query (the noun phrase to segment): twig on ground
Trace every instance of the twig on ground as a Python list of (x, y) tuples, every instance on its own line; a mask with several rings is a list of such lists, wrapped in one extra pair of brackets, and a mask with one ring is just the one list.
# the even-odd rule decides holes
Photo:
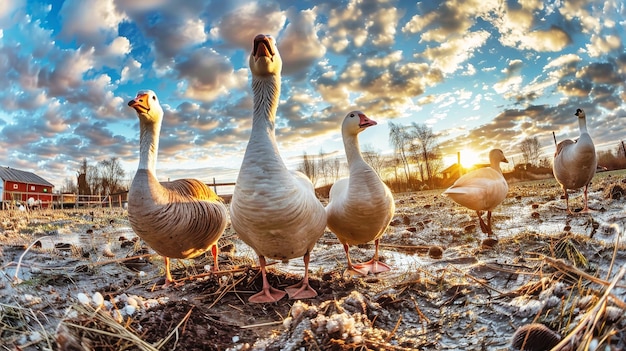
[(244, 329), (250, 329), (260, 327), (272, 326), (277, 325), (282, 325), (283, 323), (283, 321), (273, 321), (271, 322), (259, 323), (257, 324), (240, 326), (239, 328)]
[(618, 281), (626, 274), (626, 265), (624, 265), (610, 283), (602, 297), (598, 301), (594, 307), (587, 312), (576, 327), (553, 348), (553, 350), (562, 350), (566, 345), (574, 343), (575, 339), (584, 328), (585, 330), (581, 337), (587, 345), (593, 337), (593, 333), (601, 315), (601, 313), (606, 307), (608, 298), (609, 298), (611, 290), (616, 286)]
[(18, 261), (13, 279), (14, 282), (18, 284), (22, 282), (23, 280), (18, 277), (21, 264), (23, 258), (28, 251), (39, 241), (45, 238), (47, 238), (52, 237), (49, 235), (38, 238), (29, 245), (21, 255)]

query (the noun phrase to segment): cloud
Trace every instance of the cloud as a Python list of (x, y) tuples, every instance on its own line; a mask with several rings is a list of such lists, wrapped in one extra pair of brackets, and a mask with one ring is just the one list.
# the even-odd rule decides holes
[(282, 34), (278, 43), (278, 47), (283, 63), (282, 75), (296, 75), (296, 77), (301, 78), (306, 74), (311, 65), (324, 56), (326, 52), (326, 48), (321, 43), (318, 37), (315, 22), (317, 18), (315, 10), (310, 9), (297, 12), (293, 9), (288, 11), (289, 23)]
[(259, 34), (269, 34), (276, 38), (284, 26), (287, 18), (286, 14), (275, 3), (267, 2), (251, 2), (243, 5), (226, 14), (216, 22), (211, 30), (211, 37), (225, 40), (228, 44), (236, 47), (245, 49), (248, 53), (251, 51), (254, 37)]
[(609, 53), (613, 51), (619, 52), (623, 51), (623, 47), (622, 40), (619, 36), (615, 35), (611, 35), (601, 36), (595, 34), (591, 36), (591, 43), (587, 44), (586, 47), (588, 54), (592, 57), (598, 57)]
[(523, 62), (519, 59), (509, 60), (507, 67), (501, 71), (506, 75), (503, 79), (494, 84), (493, 88), (497, 93), (502, 94), (506, 94), (514, 90), (518, 89), (522, 82), (522, 78), (520, 75), (523, 66)]
[(476, 32), (468, 32), (465, 36), (452, 38), (437, 47), (432, 48), (428, 48), (422, 53), (416, 55), (416, 57), (423, 57), (432, 62), (434, 68), (440, 69), (444, 74), (450, 74), (455, 72), (462, 67), (460, 66), (473, 56), (473, 52), (483, 46), (486, 42), (490, 35), (487, 31), (478, 31)]
[(328, 21), (322, 41), (327, 48), (336, 53), (341, 53), (349, 49), (357, 50), (366, 44), (371, 44), (376, 47), (390, 47), (395, 41), (395, 29), (401, 16), (400, 12), (395, 5), (393, 1), (387, 0), (380, 1), (372, 0), (350, 0), (345, 7), (332, 8), (328, 16)]
[(106, 43), (117, 37), (117, 29), (119, 24), (126, 19), (125, 14), (117, 10), (114, 0), (65, 0), (59, 12), (63, 25), (61, 28), (60, 37), (68, 41), (76, 39), (79, 43), (99, 48)]
[(247, 70), (242, 69), (235, 72), (229, 60), (212, 49), (206, 48), (201, 48), (193, 52), (190, 57), (176, 65), (178, 73), (178, 77), (186, 80), (186, 88), (183, 94), (186, 97), (202, 101), (212, 101), (222, 95), (227, 94), (232, 89), (243, 88), (247, 82)]

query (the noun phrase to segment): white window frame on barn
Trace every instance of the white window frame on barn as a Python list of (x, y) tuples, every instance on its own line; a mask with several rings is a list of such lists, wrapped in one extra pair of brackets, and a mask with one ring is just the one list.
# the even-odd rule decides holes
[(18, 184), (13, 184), (13, 189), (18, 189)]
[(33, 191), (37, 188), (33, 185), (31, 185), (30, 190)]

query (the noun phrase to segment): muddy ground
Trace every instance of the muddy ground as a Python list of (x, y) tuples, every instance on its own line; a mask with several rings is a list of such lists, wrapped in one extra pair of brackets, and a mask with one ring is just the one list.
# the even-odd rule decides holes
[[(562, 194), (553, 179), (513, 183), (506, 201), (494, 212), (494, 228), (498, 241), (487, 240), (477, 225), (476, 216), (434, 190), (396, 195), (396, 214), (387, 234), (381, 239), (381, 259), (393, 267), (391, 272), (360, 278), (344, 277), (345, 257), (342, 247), (329, 231), (319, 241), (311, 257), (311, 283), (320, 296), (307, 301), (282, 300), (275, 304), (248, 304), (246, 299), (261, 288), (261, 280), (254, 253), (228, 228), (220, 241), (220, 273), (214, 276), (206, 271), (212, 262), (211, 254), (192, 260), (174, 261), (173, 275), (185, 285), (163, 289), (163, 261), (133, 235), (124, 211), (101, 209), (0, 213), (0, 350), (502, 350), (523, 348), (528, 349), (548, 349), (560, 342), (556, 349), (626, 350), (626, 281), (623, 277), (626, 258), (623, 230), (626, 219), (626, 177), (624, 172), (607, 172), (596, 175), (589, 196), (593, 213), (567, 215)], [(282, 288), (300, 281), (304, 269), (300, 259), (284, 264), (279, 262), (268, 268), (271, 284)], [(350, 249), (355, 262), (372, 258), (372, 244)], [(582, 208), (582, 191), (571, 193), (570, 204), (577, 209)]]

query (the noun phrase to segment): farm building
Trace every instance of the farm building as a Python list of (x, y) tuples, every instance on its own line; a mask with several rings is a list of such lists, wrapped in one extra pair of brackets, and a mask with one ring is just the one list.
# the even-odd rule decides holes
[(8, 167), (0, 167), (0, 189), (1, 209), (13, 208), (20, 205), (29, 206), (33, 207), (37, 206), (45, 208), (51, 205), (54, 185), (34, 173), (15, 169)]

